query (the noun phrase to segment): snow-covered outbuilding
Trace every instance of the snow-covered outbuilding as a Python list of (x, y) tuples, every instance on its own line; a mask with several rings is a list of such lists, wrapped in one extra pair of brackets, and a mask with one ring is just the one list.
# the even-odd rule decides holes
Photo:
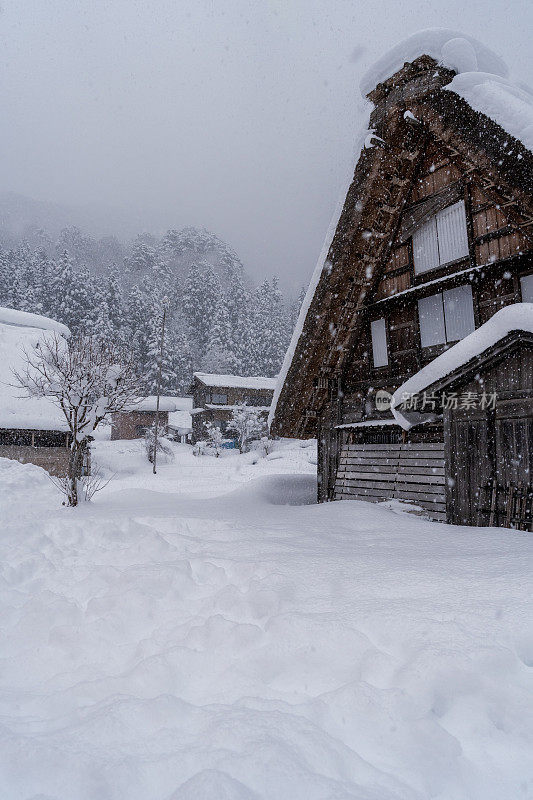
[[(130, 406), (122, 411), (114, 413), (112, 417), (111, 440), (125, 439), (129, 440), (143, 437), (148, 429), (154, 425), (156, 416), (157, 402), (157, 396), (140, 397)], [(179, 398), (171, 396), (159, 396), (159, 425), (167, 429), (169, 424), (169, 413), (177, 411)]]
[(170, 413), (169, 412), (168, 428), (171, 435), (182, 443), (186, 443), (190, 438), (192, 434), (192, 419), (193, 397), (175, 397), (176, 406), (176, 410)]
[(444, 439), (444, 471), (448, 520), (454, 524), (503, 525), (532, 530), (533, 490), (531, 483), (533, 466), (533, 303), (520, 303), (504, 307), (485, 323), (431, 362), (397, 389), (391, 401), (392, 414), (404, 430), (442, 416)]
[[(416, 34), (381, 59), (362, 81), (361, 88), (367, 99), (367, 114), (357, 146), (355, 172), (349, 176), (309, 287), (279, 378), (270, 414), (273, 435), (319, 438), (318, 500), (352, 497), (379, 501), (393, 497), (414, 500), (436, 519), (453, 521), (446, 478), (443, 408), (405, 430), (389, 409), (390, 396), (410, 378), (489, 321), (503, 306), (533, 302), (533, 100), (530, 91), (510, 81), (502, 60), (473, 38), (452, 31), (436, 30)], [(529, 459), (531, 428), (525, 437), (518, 432), (509, 447), (522, 459)], [(523, 377), (510, 350), (505, 350), (510, 379), (519, 384)], [(520, 413), (529, 419), (533, 415), (529, 374), (530, 397), (524, 399)], [(518, 342), (529, 335), (518, 328)], [(469, 524), (477, 524), (470, 511)]]
[(26, 354), (32, 354), (44, 337), (53, 335), (68, 338), (70, 333), (65, 325), (40, 315), (0, 307), (0, 456), (38, 465), (57, 476), (64, 476), (69, 454), (69, 431), (66, 419), (52, 398), (30, 397), (17, 384), (15, 373), (23, 373), (27, 365)]
[(245, 404), (253, 407), (264, 414), (266, 420), (270, 407), (277, 379), (259, 376), (243, 376), (195, 372), (191, 389), (193, 397), (192, 421), (193, 429), (193, 438), (195, 442), (204, 439), (206, 435), (205, 423), (210, 422), (221, 429), (222, 433), (226, 433), (226, 428), (236, 407)]

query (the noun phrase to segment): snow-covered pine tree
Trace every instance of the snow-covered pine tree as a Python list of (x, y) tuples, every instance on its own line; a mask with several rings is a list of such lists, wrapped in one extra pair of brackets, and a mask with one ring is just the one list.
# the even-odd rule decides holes
[[(147, 394), (155, 394), (157, 390), (160, 357), (162, 322), (163, 307), (162, 303), (154, 302), (151, 314), (151, 320), (147, 345), (147, 356), (145, 369), (143, 375)], [(172, 333), (168, 321), (165, 326), (161, 364), (161, 394), (176, 394), (176, 378), (173, 361), (174, 357)]]
[(94, 321), (91, 326), (90, 333), (103, 342), (116, 342), (117, 338), (115, 329), (110, 318), (109, 309), (106, 299), (101, 299), (97, 308), (97, 312), (95, 316)]
[(231, 342), (231, 350), (235, 359), (235, 370), (237, 374), (252, 374), (247, 371), (247, 350), (250, 327), (250, 300), (249, 293), (245, 288), (242, 276), (242, 270), (234, 270), (225, 293), (225, 301), (229, 322), (229, 330)]
[(125, 336), (124, 328), (125, 328), (126, 317), (124, 308), (123, 293), (118, 281), (116, 274), (111, 274), (105, 283), (104, 298), (107, 305), (109, 320), (119, 339), (124, 340)]
[(211, 265), (203, 261), (190, 265), (184, 288), (182, 302), (182, 306), (188, 329), (189, 339), (193, 353), (193, 361), (199, 365), (206, 352), (208, 343), (210, 330), (221, 293), (220, 282)]
[(183, 324), (179, 321), (172, 331), (171, 340), (171, 344), (173, 355), (173, 369), (175, 377), (175, 384), (176, 390), (179, 395), (188, 394), (192, 379), (192, 358), (187, 333)]
[(134, 285), (130, 291), (127, 303), (127, 309), (128, 327), (131, 332), (132, 339), (131, 343), (139, 368), (140, 373), (142, 374), (147, 361), (148, 345), (153, 308), (153, 304), (152, 299), (142, 287)]
[(252, 295), (250, 328), (247, 351), (247, 364), (250, 374), (262, 375), (273, 377), (278, 373), (289, 341), (289, 328), (283, 299), (275, 277), (271, 283), (266, 279)]
[(7, 252), (2, 250), (0, 253), (0, 304), (4, 306), (9, 306), (10, 284), (10, 260)]
[(206, 352), (202, 362), (202, 371), (229, 374), (235, 373), (239, 366), (238, 361), (232, 349), (232, 344), (229, 316), (226, 307), (226, 300), (224, 295), (220, 295), (218, 299), (210, 329)]
[(131, 255), (127, 262), (128, 271), (135, 273), (147, 273), (152, 271), (155, 260), (155, 250), (153, 245), (147, 243), (143, 236), (139, 236), (133, 245)]

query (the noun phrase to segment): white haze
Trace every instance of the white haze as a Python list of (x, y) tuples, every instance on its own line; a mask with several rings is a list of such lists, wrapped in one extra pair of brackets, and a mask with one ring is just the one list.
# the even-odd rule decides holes
[(475, 36), (506, 58), (515, 77), (531, 83), (530, 33), (533, 27), (533, 5), (527, 0), (465, 0), (364, 3), (342, 0), (94, 0), (5, 0), (0, 17), (3, 87), (0, 139), (3, 166), (1, 191), (12, 191), (60, 204), (118, 209), (99, 215), (107, 218), (94, 233), (115, 231), (122, 237), (142, 228), (162, 233), (167, 227), (204, 226), (218, 234), (236, 249), (254, 278), (277, 272), (285, 286), (293, 290), (309, 279), (345, 173), (350, 168), (358, 113), (358, 81), (365, 68), (394, 43), (420, 28), (440, 26), (457, 29)]

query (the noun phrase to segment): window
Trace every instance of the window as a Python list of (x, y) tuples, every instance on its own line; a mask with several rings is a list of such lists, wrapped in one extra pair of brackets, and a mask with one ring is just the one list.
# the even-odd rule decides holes
[(438, 294), (423, 298), (418, 301), (421, 343), (422, 347), (428, 347), (439, 344), (457, 341), (463, 338), (475, 329), (471, 286), (467, 285), (444, 291)]
[(371, 330), (373, 358), (374, 367), (380, 367), (388, 365), (388, 357), (385, 319), (383, 318), (371, 322)]
[(529, 302), (533, 303), (533, 274), (521, 277), (521, 290), (522, 302)]
[(245, 403), (250, 406), (257, 407), (266, 407), (270, 406), (270, 398), (266, 396), (260, 395), (246, 395), (245, 399)]
[(228, 397), (227, 394), (223, 393), (212, 393), (211, 397), (211, 401), (213, 404), (222, 405), (226, 405)]
[(468, 255), (468, 241), (464, 201), (461, 200), (437, 213), (415, 231), (412, 238), (413, 244), (413, 253), (415, 273), (420, 274)]

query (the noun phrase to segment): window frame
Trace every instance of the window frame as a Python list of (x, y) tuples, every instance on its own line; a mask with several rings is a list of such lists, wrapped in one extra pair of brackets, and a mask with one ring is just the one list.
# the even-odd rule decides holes
[[(370, 336), (372, 351), (372, 365), (374, 369), (384, 369), (390, 367), (390, 355), (389, 340), (387, 318), (385, 317), (380, 317), (370, 321)], [(375, 356), (374, 327), (372, 327), (379, 323), (383, 323), (382, 330), (383, 331), (385, 355), (387, 360), (382, 364), (376, 364)]]
[[(426, 350), (431, 348), (449, 345), (460, 341), (476, 329), (476, 323), (474, 305), (474, 298), (471, 283), (465, 283), (457, 286), (453, 286), (436, 293), (425, 295), (417, 300), (417, 308), (419, 335), (421, 349)], [(448, 329), (451, 325), (451, 316), (446, 304), (445, 296), (452, 292), (456, 292), (460, 289), (465, 289), (469, 290), (469, 294), (472, 328), (460, 338), (449, 338)], [(444, 333), (444, 340), (427, 344), (423, 344), (422, 321), (423, 316), (421, 313), (420, 306), (421, 301), (432, 299), (440, 298), (439, 308), (441, 309), (442, 317), (442, 326)]]
[[(414, 279), (423, 280), (425, 275), (440, 269), (444, 269), (449, 266), (470, 257), (470, 241), (469, 224), (467, 212), (467, 204), (464, 197), (446, 206), (436, 213), (429, 216), (426, 220), (421, 223), (411, 236), (411, 249)], [(455, 206), (462, 206), (463, 214), (462, 219), (464, 223), (464, 243), (465, 251), (460, 255), (450, 260), (445, 261), (441, 261), (439, 242), (439, 220)], [(417, 268), (417, 264), (415, 238), (416, 234), (431, 224), (434, 226), (435, 246), (438, 256), (438, 263), (421, 270)]]
[[(221, 392), (211, 392), (210, 397), (210, 402), (214, 405), (220, 405), (218, 406), (228, 405), (228, 394)], [(224, 398), (224, 400), (219, 400), (214, 398)]]
[[(520, 276), (520, 297), (522, 302), (533, 303), (533, 272), (525, 275)], [(526, 280), (531, 283), (530, 292), (531, 290), (531, 300), (524, 299), (524, 284)]]

